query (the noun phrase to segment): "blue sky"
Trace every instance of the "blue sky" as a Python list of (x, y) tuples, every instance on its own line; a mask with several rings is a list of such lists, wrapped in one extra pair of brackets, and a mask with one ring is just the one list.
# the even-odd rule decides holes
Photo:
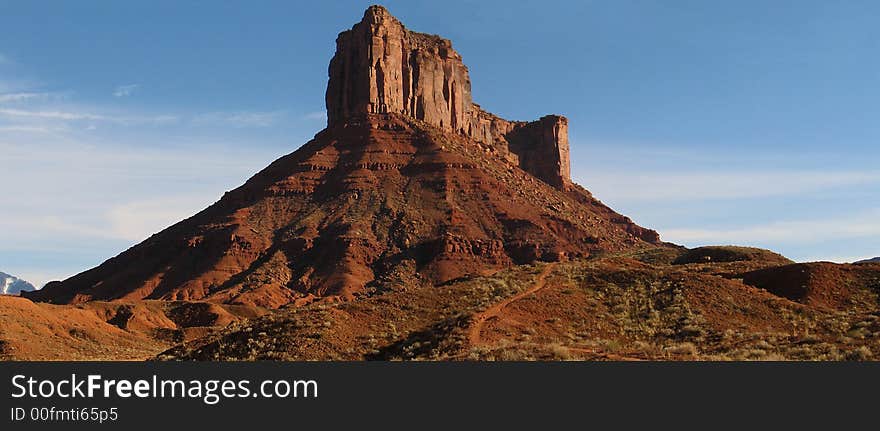
[[(796, 260), (849, 260), (880, 255), (880, 28), (880, 5), (872, 1), (631, 1), (515, 2), (492, 1), (384, 2), (409, 28), (450, 38), (470, 69), (475, 100), (487, 109), (510, 119), (533, 119), (550, 112), (569, 116), (573, 177), (603, 201), (642, 224), (659, 230), (664, 239), (691, 246), (734, 243), (772, 248)], [(4, 173), (0, 188), (0, 269), (39, 284), (86, 270), (210, 203), (279, 156), (296, 149), (323, 127), (326, 72), (338, 32), (358, 22), (368, 2), (220, 2), (2, 1), (0, 7), (0, 159)]]

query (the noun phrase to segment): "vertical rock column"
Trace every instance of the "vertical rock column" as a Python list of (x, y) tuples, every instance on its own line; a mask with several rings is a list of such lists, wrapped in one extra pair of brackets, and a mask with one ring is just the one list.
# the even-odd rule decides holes
[(429, 123), (435, 126), (461, 132), (467, 131), (467, 115), (471, 109), (470, 82), (467, 69), (462, 62), (460, 55), (453, 50), (450, 41), (434, 36), (409, 31), (382, 7), (374, 6), (366, 10), (363, 20), (350, 30), (340, 33), (337, 39), (337, 51), (330, 64), (327, 93), (328, 125), (332, 126), (357, 113), (400, 113)]
[(570, 181), (567, 130), (567, 119), (559, 116), (547, 116), (535, 122), (519, 122), (506, 120), (484, 111), (472, 101), (470, 80), (467, 68), (449, 40), (437, 36), (409, 31), (382, 6), (372, 6), (366, 10), (362, 20), (347, 31), (340, 33), (337, 39), (337, 49), (329, 68), (329, 81), (326, 94), (328, 126), (341, 124), (351, 117), (360, 114), (395, 113), (407, 116), (496, 147), (503, 154), (512, 154), (511, 161), (538, 178), (558, 188), (564, 189)]
[(548, 115), (535, 122), (521, 123), (505, 136), (509, 144), (510, 151), (518, 155), (520, 167), (558, 189), (566, 189), (570, 184), (570, 160), (567, 127), (568, 129), (568, 121), (564, 116)]

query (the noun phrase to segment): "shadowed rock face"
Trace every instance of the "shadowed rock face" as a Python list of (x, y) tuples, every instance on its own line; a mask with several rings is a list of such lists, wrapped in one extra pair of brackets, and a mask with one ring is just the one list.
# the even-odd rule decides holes
[(344, 122), (353, 115), (369, 113), (399, 113), (493, 146), (514, 164), (557, 188), (564, 189), (570, 182), (569, 153), (566, 117), (551, 115), (532, 122), (508, 121), (485, 111), (472, 101), (470, 80), (467, 68), (449, 40), (437, 36), (409, 31), (382, 6), (371, 6), (365, 13), (363, 19), (350, 30), (340, 33), (337, 42), (337, 51), (330, 64), (326, 98), (329, 126)]
[(564, 117), (548, 116), (531, 123), (505, 121), (485, 112), (471, 102), (467, 71), (447, 40), (408, 31), (381, 7), (371, 7), (357, 26), (340, 35), (338, 51), (331, 64), (327, 95), (329, 126), (296, 151), (277, 160), (205, 210), (170, 227), (95, 268), (27, 295), (30, 299), (60, 303), (76, 303), (95, 300), (198, 300), (275, 308), (329, 297), (350, 298), (373, 288), (437, 284), (460, 277), (538, 260), (552, 261), (661, 244), (656, 232), (640, 227), (592, 197), (588, 191), (568, 181), (567, 122)]

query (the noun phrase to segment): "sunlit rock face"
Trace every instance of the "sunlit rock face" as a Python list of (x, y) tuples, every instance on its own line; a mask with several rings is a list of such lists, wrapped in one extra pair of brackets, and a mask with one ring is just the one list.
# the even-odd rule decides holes
[(451, 42), (438, 36), (409, 31), (382, 6), (372, 6), (366, 10), (363, 19), (349, 30), (340, 33), (337, 39), (337, 49), (329, 68), (329, 81), (326, 94), (328, 126), (344, 123), (350, 118), (362, 114), (398, 113), (491, 145), (523, 169), (559, 189), (566, 189), (570, 183), (568, 125), (565, 117), (550, 114), (534, 122), (508, 121), (483, 110), (472, 101), (470, 77), (461, 57), (452, 47)]

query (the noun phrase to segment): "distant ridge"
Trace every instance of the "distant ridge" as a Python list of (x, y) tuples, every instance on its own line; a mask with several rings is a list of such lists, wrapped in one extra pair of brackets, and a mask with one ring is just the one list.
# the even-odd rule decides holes
[(18, 294), (25, 291), (33, 291), (37, 289), (30, 283), (17, 277), (1, 272), (0, 273), (0, 294)]

